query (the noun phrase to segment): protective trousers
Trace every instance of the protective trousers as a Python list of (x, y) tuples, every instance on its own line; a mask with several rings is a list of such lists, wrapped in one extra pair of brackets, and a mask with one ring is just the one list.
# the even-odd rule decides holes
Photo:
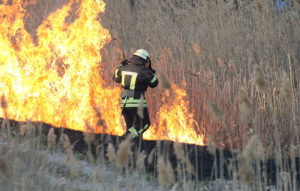
[(122, 114), (124, 118), (127, 128), (126, 134), (132, 133), (133, 137), (137, 137), (142, 136), (143, 133), (149, 128), (150, 124), (150, 120), (148, 110), (149, 109), (145, 107), (143, 110), (143, 118), (140, 118), (137, 112), (137, 109), (139, 108), (133, 107), (123, 108)]

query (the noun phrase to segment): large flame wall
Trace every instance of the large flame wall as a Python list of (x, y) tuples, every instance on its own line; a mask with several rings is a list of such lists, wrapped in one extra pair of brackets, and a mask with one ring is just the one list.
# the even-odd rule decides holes
[[(25, 30), (23, 21), (26, 10), (27, 3), (22, 0), (15, 0), (10, 4), (5, 1), (0, 6), (0, 93), (7, 106), (0, 109), (0, 116), (21, 121), (29, 120), (36, 121), (42, 121), (60, 127), (83, 131), (89, 130), (99, 133), (105, 133), (117, 135), (122, 135), (125, 131), (121, 124), (119, 101), (120, 89), (104, 87), (104, 83), (99, 73), (101, 62), (100, 49), (111, 40), (109, 32), (101, 26), (99, 20), (99, 13), (104, 12), (105, 5), (103, 1), (91, 0), (71, 1), (60, 9), (49, 15), (37, 29), (38, 42), (34, 43), (29, 33)], [(193, 127), (193, 116), (187, 110), (188, 103), (184, 103), (185, 91), (173, 86), (176, 92), (174, 105), (164, 105), (156, 117), (160, 118), (161, 123), (153, 125), (145, 135), (144, 139), (165, 139), (198, 144), (202, 144), (203, 137), (197, 135)], [(65, 21), (71, 10), (74, 3), (79, 3), (75, 21), (67, 24)], [(170, 113), (176, 114), (175, 120), (168, 117)], [(99, 123), (100, 117), (104, 122)]]

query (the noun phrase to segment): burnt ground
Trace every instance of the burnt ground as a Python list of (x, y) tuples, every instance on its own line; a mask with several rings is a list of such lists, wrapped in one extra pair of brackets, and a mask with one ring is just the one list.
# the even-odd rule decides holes
[[(208, 146), (202, 146), (180, 143), (185, 153), (185, 155), (189, 160), (191, 164), (195, 167), (196, 174), (190, 176), (202, 180), (212, 180), (220, 178), (230, 179), (232, 178), (232, 174), (228, 168), (230, 162), (235, 161), (238, 157), (227, 149), (221, 151), (216, 149), (216, 158), (208, 151)], [(146, 156), (145, 162), (146, 170), (150, 173), (156, 174), (156, 167), (158, 156), (162, 156), (170, 161), (175, 170), (180, 161), (176, 157), (173, 147), (174, 142), (170, 141), (154, 141), (142, 140), (140, 149), (148, 156), (155, 148), (154, 162), (148, 164)], [(88, 150), (88, 146), (84, 140), (84, 132), (67, 129), (54, 127), (48, 124), (40, 122), (32, 122), (32, 126), (34, 129), (34, 136), (46, 136), (51, 128), (54, 128), (54, 131), (57, 136), (57, 143), (60, 144), (60, 135), (63, 133), (68, 135), (74, 151), (86, 155)], [(106, 156), (107, 147), (110, 142), (117, 149), (119, 144), (127, 137), (123, 136), (116, 136), (104, 134), (95, 134), (95, 138), (91, 145), (91, 150), (95, 158)], [(267, 173), (268, 182), (273, 185), (276, 181), (277, 167), (276, 160), (272, 158), (260, 163), (264, 168), (265, 172), (261, 173)], [(0, 119), (1, 128), (10, 127), (12, 134), (18, 135), (21, 125), (25, 123), (11, 120), (5, 120)], [(296, 160), (296, 172), (295, 170), (298, 183), (300, 179), (299, 172), (299, 157)], [(133, 140), (132, 150), (138, 150), (139, 140)], [(286, 165), (291, 167), (291, 161), (288, 157), (284, 159)], [(47, 139), (42, 139), (45, 145), (47, 144)]]
[[(219, 164), (214, 166), (214, 156), (209, 153), (206, 146), (200, 146), (188, 144), (181, 144), (186, 156), (188, 157), (192, 165), (195, 166), (196, 163), (199, 169), (195, 169), (197, 172), (197, 176), (202, 179), (220, 178), (212, 175), (213, 172), (216, 166), (217, 168), (217, 172), (220, 172), (219, 163), (220, 153), (221, 152), (217, 151), (217, 160), (216, 164)], [(57, 143), (60, 144), (60, 136), (62, 133), (67, 134), (69, 138), (75, 152), (79, 152), (83, 154), (83, 155), (87, 154), (88, 146), (84, 140), (84, 136), (83, 132), (63, 128), (59, 128), (51, 126), (51, 125), (39, 122), (31, 122), (34, 129), (34, 136), (46, 136), (51, 128), (54, 128), (54, 132), (57, 136)], [(156, 167), (156, 162), (158, 155), (162, 156), (166, 159), (170, 160), (171, 163), (174, 168), (177, 166), (178, 161), (174, 152), (173, 146), (174, 142), (170, 141), (154, 141), (142, 140), (140, 149), (148, 156), (154, 148), (156, 153), (154, 157), (156, 159), (152, 164), (148, 164), (146, 157), (145, 162), (146, 168), (150, 173), (155, 171)], [(112, 143), (117, 150), (119, 144), (127, 137), (123, 136), (116, 136), (104, 134), (95, 134), (95, 139), (91, 145), (91, 149), (94, 157), (101, 157), (105, 156), (108, 144)], [(6, 121), (11, 129), (12, 134), (18, 134), (21, 126), (25, 122), (20, 122), (12, 120)], [(227, 150), (223, 151), (224, 157), (224, 164), (229, 163), (228, 162), (231, 157), (231, 153)], [(139, 146), (139, 140), (132, 140), (133, 143), (132, 150), (137, 150)], [(224, 165), (224, 176), (229, 178), (230, 177), (226, 169), (226, 165)], [(0, 124), (3, 124), (4, 120), (0, 118)], [(42, 139), (45, 145), (47, 144), (46, 139)], [(3, 125), (0, 126), (3, 128)]]

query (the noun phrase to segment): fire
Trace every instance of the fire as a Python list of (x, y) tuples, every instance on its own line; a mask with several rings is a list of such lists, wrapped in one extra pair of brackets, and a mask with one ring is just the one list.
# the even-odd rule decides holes
[(178, 87), (174, 84), (172, 84), (172, 90), (174, 95), (170, 97), (170, 93), (171, 92), (167, 91), (163, 98), (163, 103), (165, 103), (160, 109), (156, 116), (159, 120), (159, 124), (155, 124), (147, 131), (145, 133), (143, 139), (154, 140), (160, 139), (165, 140), (179, 141), (178, 142), (194, 144), (200, 145), (204, 145), (204, 136), (200, 134), (195, 131), (194, 127), (196, 123), (194, 119), (193, 112), (189, 112), (188, 109), (189, 101), (188, 103), (186, 91)]
[[(113, 111), (110, 107), (119, 101), (118, 96), (121, 90), (115, 89), (103, 88), (104, 83), (98, 74), (100, 69), (99, 64), (101, 61), (100, 49), (110, 40), (109, 32), (100, 25), (99, 21), (97, 21), (99, 13), (104, 11), (105, 4), (101, 1), (98, 2), (89, 0), (81, 1), (76, 20), (72, 23), (66, 23), (65, 20), (69, 13), (74, 2), (70, 1), (67, 5), (48, 16), (36, 31), (38, 38), (38, 44), (35, 45), (29, 33), (25, 30), (23, 19), (25, 14), (24, 5), (22, 0), (14, 0), (11, 5), (5, 4), (0, 5), (1, 32), (0, 49), (0, 66), (1, 70), (0, 77), (0, 91), (7, 100), (8, 104), (6, 111), (1, 111), (0, 115), (13, 119), (23, 121), (29, 119), (33, 121), (42, 121), (59, 127), (64, 126), (71, 129), (83, 131), (86, 130), (86, 124), (92, 127), (98, 127), (92, 130), (98, 133), (103, 132), (105, 126), (105, 133), (120, 135), (125, 132), (119, 121), (120, 116), (118, 107)], [(99, 127), (97, 112), (92, 108), (97, 107), (105, 112), (101, 113), (101, 118), (108, 119), (105, 124)]]
[[(99, 74), (101, 70), (101, 57), (100, 50), (111, 38), (108, 30), (104, 29), (99, 22), (99, 14), (105, 10), (105, 3), (100, 0), (83, 0), (79, 1), (73, 0), (44, 19), (36, 31), (38, 42), (34, 42), (31, 36), (25, 29), (24, 20), (27, 3), (22, 0), (13, 0), (11, 4), (4, 0), (0, 7), (0, 92), (5, 100), (7, 106), (0, 109), (0, 116), (20, 121), (41, 121), (59, 127), (64, 127), (75, 130), (118, 135), (122, 135), (126, 132), (121, 122), (119, 101), (120, 89), (107, 87), (106, 83)], [(198, 135), (193, 129), (194, 120), (192, 113), (188, 112), (187, 107), (188, 103), (184, 99), (187, 93), (173, 85), (177, 97), (172, 105), (164, 104), (159, 112), (160, 123), (153, 126), (145, 135), (145, 139), (163, 139), (196, 144), (203, 144), (203, 137)], [(66, 19), (71, 11), (74, 3), (80, 3), (74, 21), (67, 23)]]

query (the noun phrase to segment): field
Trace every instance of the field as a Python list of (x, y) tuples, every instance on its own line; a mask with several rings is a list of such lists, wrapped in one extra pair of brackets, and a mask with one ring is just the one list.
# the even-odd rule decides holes
[[(91, 143), (95, 144), (93, 134), (85, 133), (83, 137), (88, 150), (84, 154), (73, 149), (73, 145), (65, 134), (59, 137), (50, 130), (47, 136), (38, 133), (43, 123), (22, 122), (18, 123), (19, 130), (15, 130), (15, 125), (3, 115), (0, 133), (0, 190), (188, 190), (298, 190), (300, 186), (299, 170), (300, 140), (300, 76), (300, 2), (295, 0), (291, 1), (291, 7), (280, 12), (275, 9), (275, 2), (264, 0), (259, 1), (215, 0), (200, 1), (192, 0), (132, 0), (128, 1), (106, 0), (105, 12), (99, 14), (99, 22), (109, 31), (111, 38), (100, 51), (102, 56), (99, 73), (104, 82), (102, 86), (115, 88), (119, 85), (113, 83), (112, 78), (113, 70), (123, 58), (123, 52), (128, 58), (136, 49), (143, 48), (149, 51), (153, 64), (153, 68), (157, 69), (161, 87), (147, 91), (147, 99), (153, 124), (158, 124), (160, 119), (156, 115), (164, 105), (176, 102), (175, 88), (182, 88), (186, 95), (185, 100), (194, 120), (190, 127), (200, 135), (204, 135), (206, 148), (214, 159), (214, 166), (211, 170), (211, 178), (201, 179), (198, 173), (199, 162), (191, 161), (185, 145), (176, 142), (164, 153), (160, 152), (146, 153), (130, 150), (132, 143), (130, 138), (124, 139), (117, 144), (110, 144), (99, 152), (96, 158), (91, 153)], [(64, 5), (69, 1), (38, 0), (36, 4), (28, 5), (26, 9), (25, 27), (36, 45), (40, 42), (36, 31), (47, 16)], [(75, 3), (72, 7), (74, 12), (70, 12), (64, 22), (71, 23), (77, 18), (76, 9), (80, 3)], [(2, 95), (1, 107), (4, 112), (9, 104)], [(177, 160), (175, 167), (169, 155), (171, 149)], [(148, 172), (145, 161), (154, 165), (154, 171)], [(230, 158), (223, 156), (228, 150), (232, 153)], [(0, 1), (1, 5), (11, 2)], [(173, 89), (166, 89), (170, 83)], [(100, 110), (103, 115), (107, 110)], [(174, 118), (171, 113), (169, 117)]]
[[(112, 42), (108, 48), (111, 55), (104, 54), (104, 60), (108, 62), (110, 67), (115, 67), (122, 58), (118, 51), (113, 51), (117, 46), (128, 55), (141, 46), (150, 51), (154, 60), (154, 67), (161, 69), (172, 83), (185, 88), (189, 96), (191, 110), (195, 110), (195, 118), (200, 127), (199, 131), (206, 135), (211, 135), (215, 138), (220, 139), (235, 147), (243, 147), (243, 143), (250, 138), (253, 133), (257, 134), (266, 146), (274, 146), (274, 134), (274, 129), (278, 129), (280, 137), (280, 145), (288, 147), (292, 140), (291, 136), (295, 136), (295, 127), (299, 125), (299, 76), (299, 18), (298, 3), (294, 2), (294, 11), (281, 14), (277, 13), (273, 3), (266, 1), (255, 2), (249, 1), (238, 2), (238, 10), (232, 1), (226, 3), (219, 1), (198, 2), (194, 1), (167, 1), (152, 3), (145, 1), (138, 1), (133, 5), (111, 1), (107, 5), (106, 11), (102, 20), (103, 26), (109, 29), (116, 40)], [(207, 110), (208, 102), (213, 102), (222, 112), (223, 122), (216, 122), (211, 119)], [(151, 91), (150, 98), (155, 100), (154, 103), (159, 102), (160, 90)], [(157, 112), (158, 108), (152, 106), (153, 113)]]

